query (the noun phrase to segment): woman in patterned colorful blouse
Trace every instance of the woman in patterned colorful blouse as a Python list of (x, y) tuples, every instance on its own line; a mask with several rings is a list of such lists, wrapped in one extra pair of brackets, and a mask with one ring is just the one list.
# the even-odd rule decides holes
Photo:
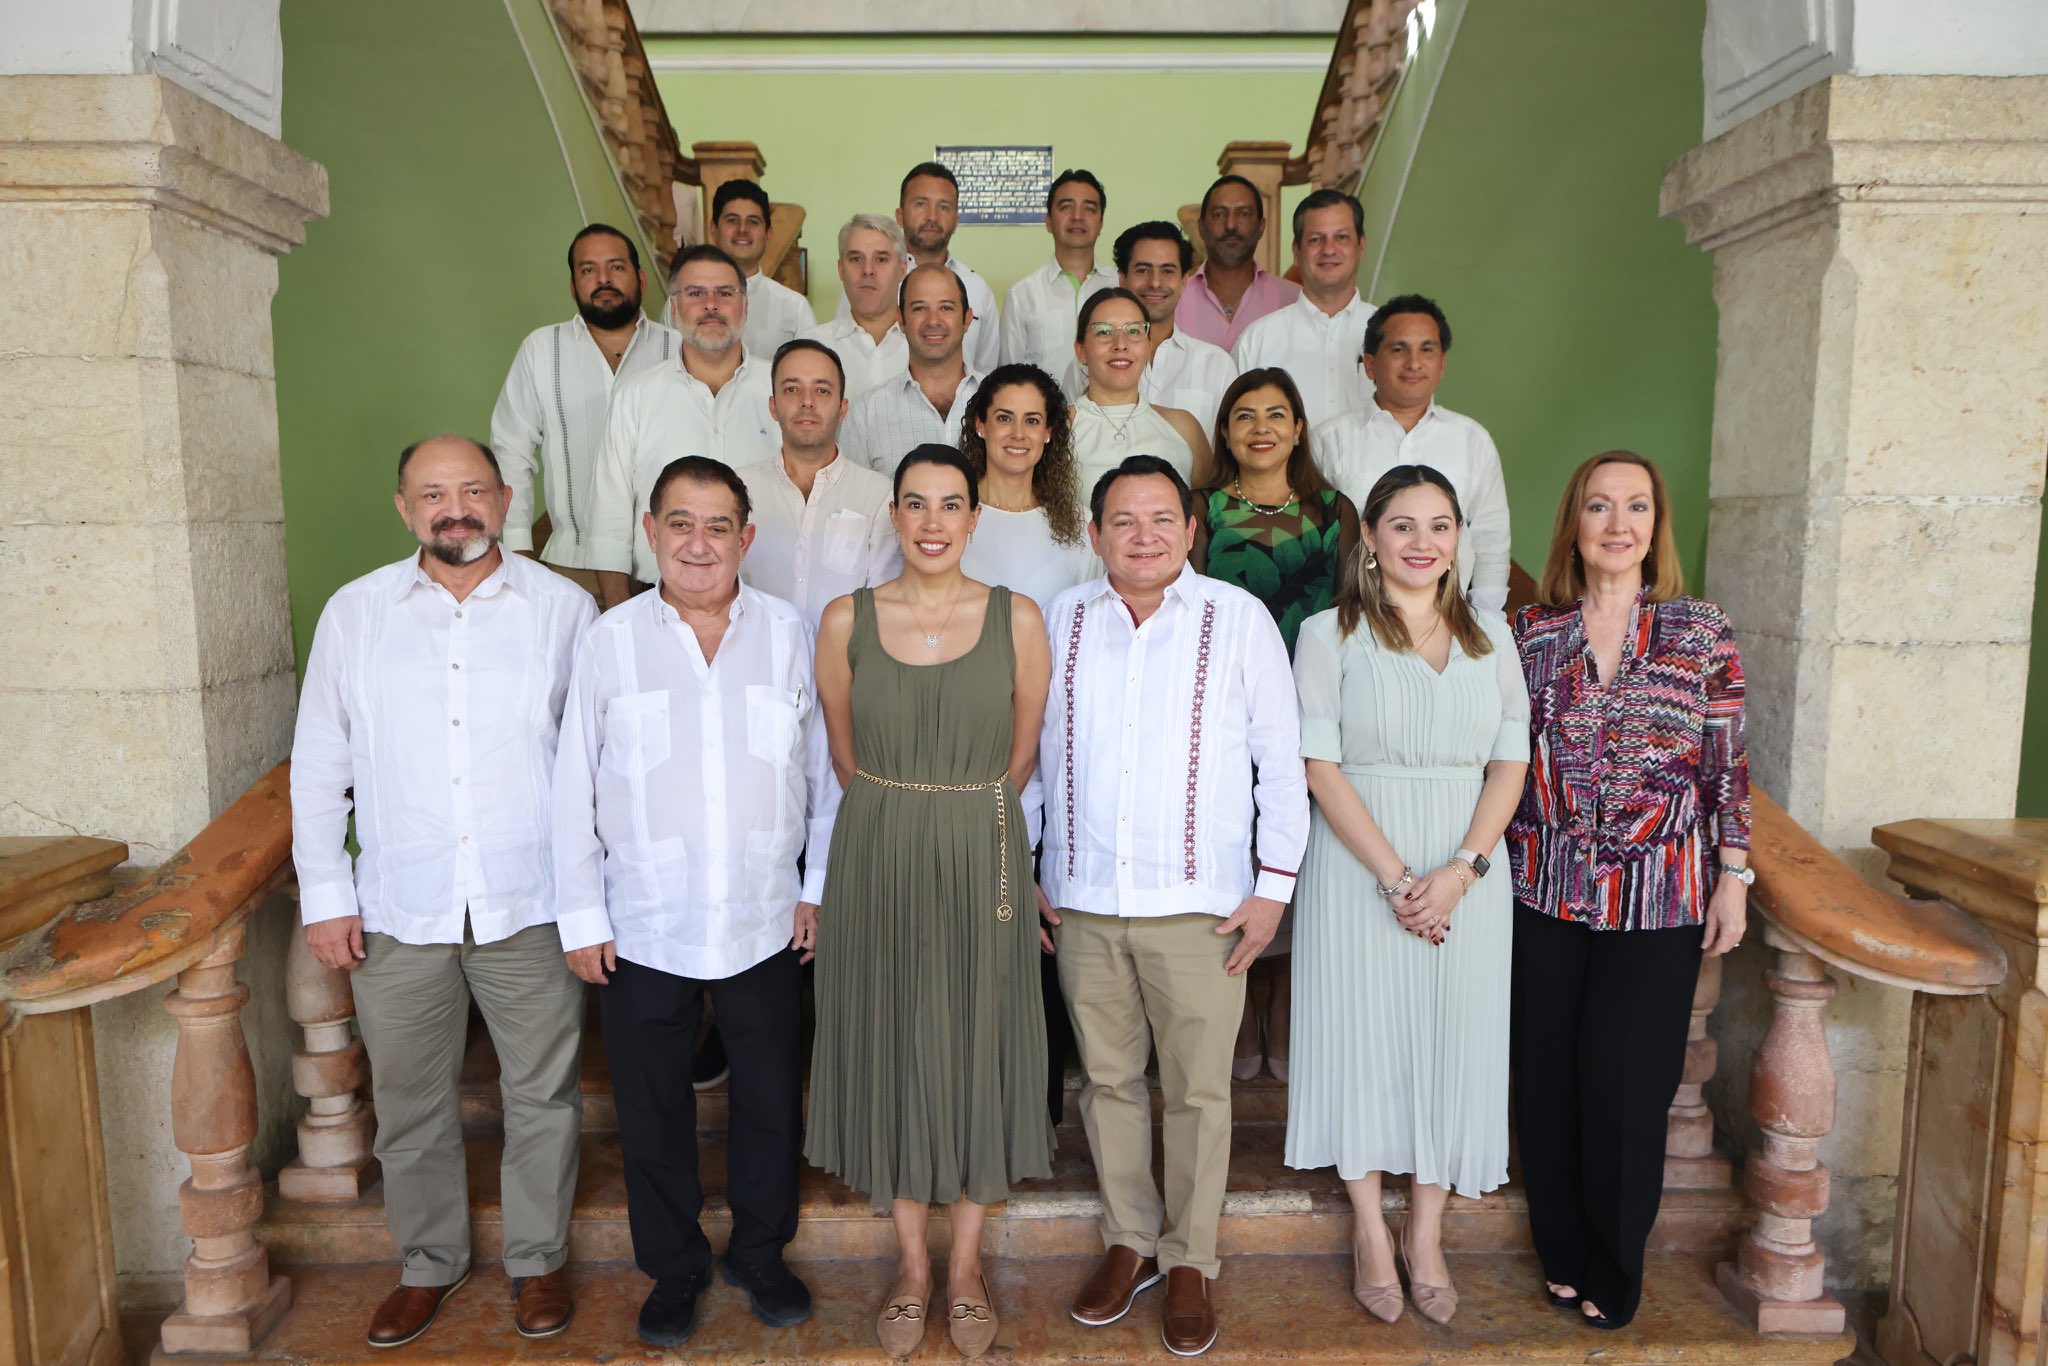
[(1664, 480), (1649, 459), (1615, 450), (1592, 458), (1573, 473), (1560, 505), (1537, 602), (1516, 615), (1515, 632), (1531, 699), (1532, 752), (1527, 788), (1506, 837), (1516, 897), (1511, 1046), (1517, 1135), (1532, 1227), (1552, 1302), (1605, 1329), (1624, 1326), (1638, 1310), (1645, 1243), (1661, 1198), (1667, 1108), (1680, 1079), (1699, 961), (1739, 945), (1745, 928), (1750, 805), (1743, 723), (1743, 677), (1731, 625), (1713, 604), (1684, 596)]
[[(1283, 368), (1247, 370), (1226, 389), (1218, 409), (1214, 440), (1215, 484), (1197, 492), (1197, 539), (1192, 558), (1197, 571), (1247, 590), (1267, 605), (1292, 656), (1301, 622), (1334, 604), (1342, 566), (1348, 564), (1359, 539), (1358, 515), (1352, 501), (1326, 483), (1314, 460), (1297, 385)], [(1291, 908), (1249, 982), (1232, 1071), (1239, 1082), (1255, 1079), (1263, 1062), (1278, 1080), (1287, 1080), (1292, 914)]]

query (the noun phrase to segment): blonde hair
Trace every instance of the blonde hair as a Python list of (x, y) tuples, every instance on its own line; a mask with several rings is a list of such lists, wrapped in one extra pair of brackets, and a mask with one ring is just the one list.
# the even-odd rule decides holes
[(1577, 602), (1585, 593), (1586, 579), (1578, 547), (1579, 522), (1593, 473), (1603, 465), (1627, 464), (1645, 470), (1651, 483), (1654, 521), (1650, 548), (1642, 564), (1643, 581), (1651, 602), (1668, 602), (1684, 596), (1684, 573), (1670, 525), (1670, 504), (1666, 483), (1658, 467), (1648, 458), (1628, 450), (1612, 450), (1593, 456), (1578, 467), (1569, 478), (1559, 504), (1546, 563), (1537, 585), (1537, 602), (1549, 606), (1564, 606)]
[[(1341, 637), (1348, 638), (1363, 618), (1382, 647), (1399, 652), (1411, 652), (1416, 648), (1403, 618), (1386, 594), (1383, 579), (1361, 534), (1335, 599)], [(1426, 485), (1442, 493), (1450, 505), (1454, 523), (1462, 530), (1464, 520), (1455, 489), (1444, 475), (1430, 466), (1408, 465), (1393, 467), (1374, 484), (1359, 515), (1362, 529), (1376, 528), (1394, 497), (1409, 489)], [(1464, 593), (1455, 560), (1439, 578), (1434, 597), (1435, 608), (1466, 655), (1475, 659), (1489, 654), (1493, 647)]]
[(838, 254), (843, 258), (852, 235), (855, 231), (868, 230), (881, 233), (887, 237), (898, 256), (907, 258), (906, 240), (901, 226), (891, 217), (870, 213), (856, 213), (838, 232)]

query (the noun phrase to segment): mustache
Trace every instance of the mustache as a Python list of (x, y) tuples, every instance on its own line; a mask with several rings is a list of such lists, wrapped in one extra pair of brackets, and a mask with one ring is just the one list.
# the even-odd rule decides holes
[(445, 518), (433, 523), (430, 529), (436, 534), (458, 528), (464, 528), (482, 534), (485, 529), (479, 518), (472, 517)]

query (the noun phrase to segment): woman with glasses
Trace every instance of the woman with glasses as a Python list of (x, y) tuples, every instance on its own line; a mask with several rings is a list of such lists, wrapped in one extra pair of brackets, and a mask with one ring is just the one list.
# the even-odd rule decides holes
[(1085, 503), (1099, 478), (1131, 454), (1152, 454), (1171, 463), (1191, 486), (1209, 482), (1211, 449), (1196, 417), (1180, 409), (1155, 407), (1141, 399), (1140, 380), (1151, 353), (1150, 325), (1138, 297), (1127, 289), (1115, 287), (1096, 291), (1080, 309), (1075, 351), (1086, 382), (1085, 392), (1071, 409), (1072, 442), (1079, 472), (1079, 493)]

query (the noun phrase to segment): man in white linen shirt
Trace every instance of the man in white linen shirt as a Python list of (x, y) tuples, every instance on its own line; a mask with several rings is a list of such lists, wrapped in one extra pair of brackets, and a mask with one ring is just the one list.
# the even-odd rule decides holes
[(749, 309), (743, 341), (750, 353), (768, 357), (782, 344), (816, 325), (817, 319), (807, 298), (763, 273), (761, 266), (772, 224), (772, 210), (766, 191), (752, 179), (736, 178), (722, 182), (713, 194), (712, 241), (736, 261), (745, 275)]
[[(1064, 593), (1046, 610), (1054, 679), (1040, 748), (1045, 805), (1040, 913), (1054, 926), (1059, 970), (1087, 1078), (1079, 1102), (1103, 1196), (1105, 1257), (1070, 1309), (1075, 1320), (1093, 1326), (1121, 1319), (1139, 1292), (1166, 1275), (1161, 1340), (1178, 1356), (1198, 1355), (1218, 1336), (1207, 1283), (1219, 1273), (1217, 1234), (1231, 1142), (1231, 1060), (1245, 993), (1244, 972), (1273, 937), (1292, 891), (1310, 820), (1296, 700), (1285, 644), (1264, 605), (1241, 589), (1198, 574), (1187, 562), (1195, 537), (1195, 498), (1170, 463), (1135, 454), (1104, 476), (1093, 491), (1090, 536), (1108, 575)], [(1145, 1069), (1149, 1042), (1157, 1050), (1164, 1089), (1165, 1204), (1151, 1174), (1151, 1120)], [(1254, 867), (1251, 837), (1256, 816), (1259, 863)]]
[[(1176, 313), (1193, 259), (1193, 247), (1175, 225), (1162, 220), (1137, 224), (1120, 234), (1112, 249), (1121, 285), (1136, 295), (1149, 322), (1151, 353), (1140, 379), (1140, 398), (1156, 407), (1172, 407), (1192, 414), (1212, 442), (1217, 411), (1223, 394), (1238, 373), (1227, 351), (1188, 335), (1176, 326)], [(1077, 356), (1066, 370), (1065, 388), (1073, 396), (1085, 392), (1086, 378)]]
[(639, 1338), (650, 1346), (678, 1347), (692, 1332), (713, 1256), (700, 1224), (696, 1105), (688, 1063), (705, 998), (710, 997), (731, 1052), (726, 1198), (734, 1224), (720, 1268), (766, 1324), (787, 1328), (810, 1315), (810, 1294), (782, 1260), (797, 1227), (802, 1094), (801, 962), (810, 959), (838, 791), (812, 684), (812, 630), (789, 604), (740, 585), (739, 568), (753, 537), (745, 486), (725, 465), (687, 456), (663, 469), (644, 524), (660, 569), (659, 587), (604, 615), (579, 645), (554, 774), (555, 854), (561, 946), (574, 973), (597, 986), (619, 1124), (635, 1263), (655, 1281), (638, 1318)]
[[(1000, 363), (999, 315), (994, 291), (977, 272), (950, 252), (950, 244), (958, 228), (958, 183), (953, 171), (938, 162), (924, 162), (911, 169), (901, 182), (895, 218), (905, 236), (910, 269), (926, 264), (945, 266), (959, 276), (972, 317), (967, 330), (964, 350), (969, 368), (984, 374)], [(850, 316), (849, 300), (843, 294), (835, 316), (843, 319)]]
[(894, 220), (876, 214), (855, 214), (839, 232), (837, 267), (849, 313), (805, 331), (800, 336), (823, 343), (837, 354), (846, 375), (846, 398), (852, 400), (907, 370), (908, 349), (900, 318), (900, 286), (908, 265), (902, 229)]
[(534, 477), (541, 475), (552, 530), (539, 558), (594, 593), (597, 586), (583, 538), (591, 512), (594, 471), (606, 409), (617, 380), (673, 360), (681, 341), (672, 329), (646, 318), (641, 307), (645, 282), (634, 242), (618, 229), (595, 222), (576, 233), (567, 253), (576, 317), (530, 332), (517, 350), (490, 419), (490, 439), (514, 495), (502, 538), (505, 548), (523, 553), (533, 552)]
[(1440, 307), (1428, 297), (1409, 293), (1390, 300), (1372, 314), (1363, 340), (1362, 363), (1375, 388), (1371, 406), (1330, 420), (1313, 430), (1313, 449), (1324, 476), (1362, 511), (1373, 484), (1397, 465), (1427, 465), (1445, 475), (1455, 489), (1467, 526), (1459, 541), (1459, 570), (1472, 602), (1495, 612), (1505, 609), (1511, 563), (1510, 515), (1500, 457), (1490, 434), (1477, 421), (1436, 404), (1435, 395), (1447, 367), (1452, 332)]
[(848, 460), (893, 479), (897, 463), (914, 447), (928, 443), (957, 446), (964, 412), (981, 384), (982, 374), (965, 361), (963, 349), (975, 318), (963, 280), (942, 265), (918, 265), (907, 274), (900, 291), (900, 307), (909, 349), (908, 370), (854, 400), (839, 438), (841, 452)]
[(775, 457), (737, 470), (750, 495), (756, 538), (741, 571), (749, 586), (793, 603), (814, 629), (827, 603), (857, 588), (885, 583), (902, 569), (901, 549), (889, 515), (894, 480), (853, 463), (840, 450), (839, 433), (848, 410), (842, 391), (844, 379), (837, 354), (821, 343), (802, 337), (779, 350), (774, 362), (772, 407), (783, 437)]
[(1293, 255), (1302, 279), (1301, 293), (1294, 301), (1248, 324), (1232, 350), (1239, 373), (1255, 368), (1276, 367), (1287, 369), (1302, 395), (1306, 421), (1313, 426), (1343, 413), (1364, 408), (1370, 402), (1370, 386), (1358, 362), (1363, 333), (1374, 307), (1360, 296), (1356, 281), (1365, 245), (1362, 208), (1357, 198), (1329, 188), (1306, 195), (1293, 212)]
[(1100, 289), (1117, 285), (1113, 271), (1096, 263), (1094, 253), (1103, 225), (1107, 197), (1098, 178), (1085, 169), (1064, 170), (1054, 179), (1047, 196), (1046, 229), (1054, 241), (1054, 258), (1016, 282), (1005, 299), (1000, 320), (1002, 362), (1036, 364), (1058, 383), (1073, 360), (1080, 306)]
[[(506, 1108), (501, 1175), (505, 1267), (515, 1286), (514, 1327), (525, 1337), (550, 1337), (567, 1327), (573, 1308), (565, 1263), (578, 1160), (578, 1070), (585, 992), (561, 960), (554, 924), (557, 900), (550, 853), (550, 776), (576, 642), (596, 613), (587, 591), (525, 557), (504, 554), (498, 542), (512, 497), (488, 448), (456, 435), (412, 445), (400, 456), (397, 508), (421, 550), (341, 587), (322, 610), (307, 664), (291, 759), (293, 850), (308, 948), (324, 966), (351, 972), (356, 1012), (370, 1064), (387, 1227), (401, 1260), (400, 1284), (372, 1315), (368, 1343), (391, 1348), (419, 1337), (472, 1270), (464, 1145), (457, 1085), (472, 997), (481, 1010), (501, 1065)], [(345, 844), (352, 810), (360, 855), (352, 866)]]
[(593, 492), (592, 558), (598, 574), (601, 606), (612, 607), (654, 582), (655, 568), (638, 520), (656, 477), (673, 458), (696, 453), (734, 466), (765, 458), (775, 450), (779, 438), (768, 405), (769, 378), (766, 358), (749, 354), (742, 341), (749, 305), (741, 267), (719, 248), (702, 244), (679, 251), (670, 268), (671, 307), (683, 345), (676, 363), (652, 368), (619, 385), (607, 414)]

